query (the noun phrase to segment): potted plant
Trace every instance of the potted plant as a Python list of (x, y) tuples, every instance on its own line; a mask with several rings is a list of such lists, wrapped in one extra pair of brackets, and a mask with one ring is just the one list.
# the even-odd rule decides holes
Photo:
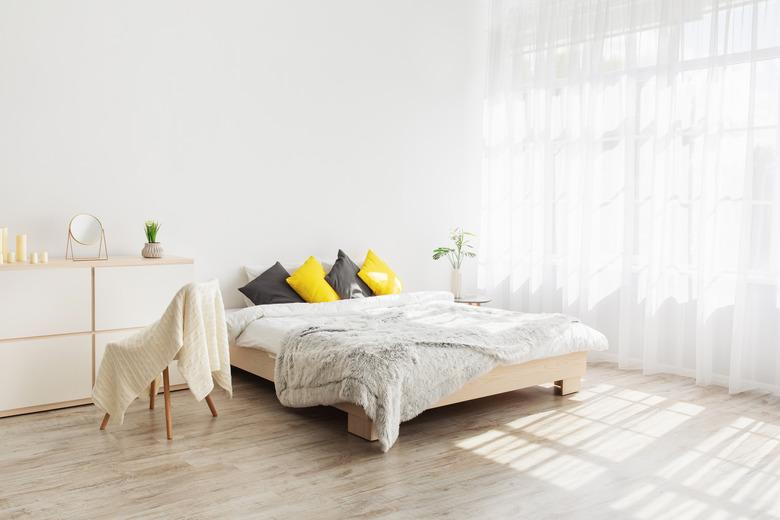
[(142, 250), (142, 256), (146, 258), (162, 258), (164, 253), (163, 248), (159, 242), (157, 242), (157, 235), (161, 226), (157, 221), (145, 221), (145, 233), (147, 240), (147, 242)]
[(453, 247), (438, 247), (433, 250), (433, 259), (437, 260), (443, 257), (447, 257), (452, 267), (451, 280), (451, 289), (456, 299), (461, 297), (462, 279), (460, 268), (465, 257), (477, 257), (469, 237), (475, 237), (474, 233), (467, 232), (458, 227), (451, 232), (450, 237)]

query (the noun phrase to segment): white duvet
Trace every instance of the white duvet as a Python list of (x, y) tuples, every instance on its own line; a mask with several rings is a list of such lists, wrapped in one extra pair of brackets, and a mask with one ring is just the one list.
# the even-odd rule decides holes
[[(262, 349), (274, 354), (279, 354), (286, 335), (296, 328), (309, 324), (313, 318), (342, 317), (352, 315), (371, 315), (388, 308), (406, 305), (413, 305), (436, 301), (454, 301), (450, 292), (428, 291), (366, 298), (361, 298), (316, 304), (301, 303), (255, 306), (236, 311), (232, 319), (237, 323), (232, 327), (238, 336), (234, 344), (241, 347)], [(238, 334), (239, 327), (244, 329)], [(250, 320), (247, 325), (244, 320)]]
[[(312, 323), (313, 319), (343, 318), (352, 315), (377, 315), (385, 309), (401, 306), (421, 307), (434, 302), (448, 302), (454, 305), (463, 305), (454, 303), (452, 293), (444, 291), (423, 291), (315, 304), (302, 303), (265, 305), (249, 307), (232, 312), (228, 315), (228, 326), (233, 344), (241, 347), (262, 349), (275, 355), (279, 354), (286, 336), (295, 329)], [(601, 333), (581, 323), (572, 323), (566, 334), (553, 344), (541, 347), (532, 353), (532, 359), (551, 357), (577, 351), (606, 350), (608, 341)], [(467, 326), (494, 332), (507, 324), (504, 317), (521, 315), (531, 319), (548, 316), (544, 314), (519, 313), (484, 307), (472, 309), (485, 317), (492, 316), (495, 320), (470, 318), (460, 322), (438, 323), (443, 326)], [(419, 313), (418, 321), (425, 323), (436, 323), (436, 319), (429, 316), (421, 317)]]
[(375, 423), (381, 447), (385, 451), (396, 441), (400, 422), (409, 420), (476, 377), (488, 372), (497, 365), (518, 363), (575, 352), (607, 349), (607, 341), (603, 335), (572, 318), (559, 314), (528, 314), (488, 308), (472, 307), (452, 302), (452, 294), (444, 292), (420, 292), (317, 304), (280, 304), (252, 307), (232, 313), (228, 318), (229, 339), (239, 346), (263, 349), (277, 354), (275, 381), (277, 396), (283, 405), (299, 407), (350, 402), (361, 406)]

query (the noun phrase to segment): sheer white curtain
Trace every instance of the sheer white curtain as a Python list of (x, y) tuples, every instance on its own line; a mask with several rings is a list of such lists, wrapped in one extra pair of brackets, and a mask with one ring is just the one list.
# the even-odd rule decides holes
[(780, 181), (778, 120), (780, 112), (780, 0), (495, 0), (492, 9), (491, 49), (486, 110), (486, 161), (483, 182), (480, 284), (508, 308), (531, 311), (561, 311), (575, 315), (609, 335), (612, 357), (623, 366), (695, 376), (700, 384), (726, 384), (734, 392), (755, 387), (780, 393)]

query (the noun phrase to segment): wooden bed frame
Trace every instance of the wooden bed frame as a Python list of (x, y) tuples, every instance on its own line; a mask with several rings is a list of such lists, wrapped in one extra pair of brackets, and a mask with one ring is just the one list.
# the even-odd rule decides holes
[[(586, 352), (576, 352), (569, 354), (527, 362), (522, 364), (498, 366), (490, 372), (469, 382), (456, 392), (444, 398), (429, 408), (434, 408), (547, 383), (554, 382), (555, 392), (559, 395), (567, 395), (579, 391), (582, 379), (586, 370)], [(232, 346), (230, 349), (231, 365), (273, 382), (276, 357), (266, 351), (258, 348), (249, 348)], [(348, 414), (347, 428), (350, 433), (370, 441), (378, 440), (374, 424), (361, 407), (350, 403), (341, 403), (333, 406)]]

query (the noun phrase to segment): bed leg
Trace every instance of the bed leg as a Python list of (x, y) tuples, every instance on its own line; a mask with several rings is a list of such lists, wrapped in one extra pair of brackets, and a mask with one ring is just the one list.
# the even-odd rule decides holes
[(369, 441), (374, 441), (378, 440), (376, 430), (373, 422), (364, 413), (359, 415), (357, 414), (348, 413), (348, 432)]
[(563, 396), (578, 392), (581, 388), (581, 377), (574, 377), (561, 380), (555, 381), (555, 393), (558, 395), (563, 395)]

